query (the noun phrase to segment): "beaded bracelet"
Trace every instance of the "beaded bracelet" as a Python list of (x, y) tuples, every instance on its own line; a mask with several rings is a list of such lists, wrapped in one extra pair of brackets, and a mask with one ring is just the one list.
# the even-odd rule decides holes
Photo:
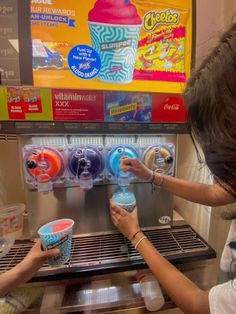
[(152, 171), (152, 177), (150, 181), (151, 184), (153, 184), (155, 179), (155, 173), (156, 172)]
[(153, 175), (151, 181), (150, 182), (151, 184), (155, 184), (155, 186), (160, 187), (162, 187), (164, 180), (164, 175), (162, 174), (160, 174), (161, 178), (160, 177), (160, 182), (158, 183), (154, 183), (155, 177), (155, 171), (153, 171)]
[(148, 239), (146, 238), (148, 237), (144, 236), (136, 243), (135, 247), (135, 251), (136, 250), (140, 243), (145, 239)]

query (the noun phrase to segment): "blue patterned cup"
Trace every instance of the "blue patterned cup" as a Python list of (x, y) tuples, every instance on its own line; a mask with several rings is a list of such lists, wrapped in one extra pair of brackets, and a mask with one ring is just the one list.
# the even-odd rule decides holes
[(59, 248), (60, 252), (58, 256), (50, 257), (48, 260), (48, 264), (52, 266), (58, 266), (64, 264), (69, 260), (70, 256), (71, 247), (72, 239), (72, 233), (74, 221), (70, 219), (60, 219), (48, 223), (42, 226), (38, 231), (44, 250), (48, 250), (56, 248)]
[(92, 22), (88, 22), (90, 31), (90, 35), (92, 43), (93, 48), (97, 51), (100, 57), (101, 61), (101, 67), (100, 71), (98, 75), (99, 80), (106, 82), (117, 83), (128, 83), (132, 81), (137, 48), (140, 29), (141, 25), (121, 25), (111, 24)]

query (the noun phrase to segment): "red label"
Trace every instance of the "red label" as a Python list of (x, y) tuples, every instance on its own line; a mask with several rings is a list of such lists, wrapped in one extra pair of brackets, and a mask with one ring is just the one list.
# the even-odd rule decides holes
[(52, 97), (53, 119), (56, 120), (60, 120), (97, 121), (104, 121), (103, 91), (87, 91), (59, 89), (52, 89)]
[(21, 89), (18, 87), (7, 87), (7, 99), (8, 111), (9, 119), (25, 119), (24, 103), (22, 99), (21, 93)]
[(40, 95), (38, 89), (30, 87), (7, 87), (7, 95), (8, 111), (9, 119), (20, 119), (24, 120), (25, 118), (25, 114), (30, 113), (42, 113), (42, 107)]
[(29, 102), (31, 103), (26, 103), (24, 104), (25, 108), (25, 112), (28, 113), (41, 113), (42, 111), (42, 107), (41, 103), (37, 103), (33, 102), (35, 103)]
[(21, 119), (25, 119), (24, 106), (24, 104), (19, 102), (15, 103), (8, 103), (8, 111), (9, 119), (15, 119), (13, 120)]
[(153, 94), (152, 102), (153, 106), (152, 111), (152, 121), (155, 122), (186, 122), (187, 116), (187, 111), (182, 96), (178, 94), (161, 94), (155, 93), (157, 94)]
[(26, 113), (41, 113), (42, 111), (42, 107), (41, 100), (39, 92), (39, 90), (35, 88), (30, 88), (24, 87), (22, 90), (22, 97), (24, 102), (25, 112)]

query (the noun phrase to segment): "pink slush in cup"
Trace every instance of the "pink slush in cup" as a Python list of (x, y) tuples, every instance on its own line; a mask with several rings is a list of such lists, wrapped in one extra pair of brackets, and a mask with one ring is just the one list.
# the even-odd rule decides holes
[(72, 240), (72, 233), (74, 221), (70, 219), (60, 219), (48, 223), (42, 226), (38, 231), (44, 250), (48, 250), (56, 248), (59, 248), (60, 254), (54, 257), (50, 257), (48, 260), (48, 264), (52, 266), (58, 266), (64, 264), (69, 260)]
[(101, 68), (98, 77), (101, 81), (117, 83), (128, 83), (132, 81), (137, 48), (140, 29), (142, 23), (135, 6), (128, 0), (97, 0), (94, 6), (90, 11), (88, 15), (88, 21), (91, 39), (93, 48), (98, 52), (101, 60)]

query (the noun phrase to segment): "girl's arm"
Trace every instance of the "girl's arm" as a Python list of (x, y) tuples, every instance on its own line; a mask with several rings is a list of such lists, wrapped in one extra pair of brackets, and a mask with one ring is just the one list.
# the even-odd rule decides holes
[(230, 194), (218, 184), (209, 184), (197, 183), (185, 180), (184, 180), (169, 176), (163, 176), (163, 177), (159, 174), (155, 174), (153, 183), (158, 185), (161, 183), (162, 187), (166, 190), (182, 198), (192, 202), (201, 204), (209, 206), (220, 206), (228, 204), (235, 202), (235, 200), (231, 194)]
[(161, 255), (154, 247), (144, 235), (141, 231), (137, 233), (140, 229), (137, 217), (137, 208), (131, 213), (129, 213), (111, 201), (110, 204), (110, 210), (111, 218), (115, 226), (131, 241), (134, 246), (138, 244), (137, 249), (143, 257), (150, 269), (153, 273), (164, 289), (175, 303), (184, 313), (195, 314), (209, 314), (210, 312), (209, 308), (208, 293), (199, 288), (163, 257)]
[(29, 280), (38, 270), (41, 267), (48, 257), (56, 256), (60, 250), (56, 249), (45, 251), (41, 251), (41, 242), (38, 240), (24, 259), (24, 260), (10, 270), (0, 275), (0, 296), (3, 296), (19, 285)]
[(149, 169), (139, 160), (135, 158), (130, 158), (123, 156), (120, 160), (120, 168), (124, 171), (129, 171), (138, 177), (146, 181), (152, 182), (157, 185), (162, 187), (166, 190), (173, 194), (189, 201), (209, 206), (219, 206), (224, 205), (235, 202), (235, 200), (231, 194), (230, 194), (218, 184), (209, 184), (197, 183), (186, 180), (184, 180), (169, 176), (163, 176), (157, 173), (154, 173)]
[[(208, 297), (208, 292), (204, 291), (199, 288), (191, 281), (186, 277), (175, 267), (171, 264), (163, 257), (160, 254), (150, 242), (148, 239), (145, 239), (140, 242), (137, 249), (144, 259), (152, 272), (166, 292), (174, 302), (184, 313), (195, 314), (208, 314), (210, 313)], [(144, 235), (143, 233), (139, 233), (132, 242), (134, 246)]]

